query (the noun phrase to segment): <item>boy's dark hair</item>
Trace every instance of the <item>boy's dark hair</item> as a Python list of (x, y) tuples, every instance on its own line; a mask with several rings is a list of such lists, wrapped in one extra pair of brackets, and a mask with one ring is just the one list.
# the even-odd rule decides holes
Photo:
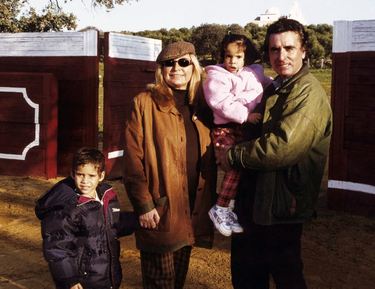
[(269, 60), (269, 43), (271, 34), (276, 34), (285, 32), (289, 32), (289, 31), (297, 33), (299, 35), (301, 43), (301, 48), (308, 49), (310, 45), (309, 40), (309, 35), (304, 26), (299, 22), (293, 19), (281, 18), (272, 24), (268, 27), (267, 32), (265, 39), (264, 45), (263, 46), (263, 50), (266, 60)]
[(256, 61), (260, 59), (260, 54), (251, 40), (245, 36), (240, 34), (229, 34), (224, 37), (224, 38), (221, 43), (219, 54), (219, 63), (224, 63), (225, 55), (225, 51), (228, 45), (232, 43), (236, 43), (237, 45), (243, 49), (245, 56), (245, 65), (250, 65), (254, 63)]
[(105, 158), (101, 151), (97, 149), (90, 147), (83, 147), (78, 150), (74, 155), (72, 161), (72, 168), (73, 173), (76, 171), (79, 166), (89, 164), (93, 165), (96, 169), (99, 175), (100, 174), (105, 170)]

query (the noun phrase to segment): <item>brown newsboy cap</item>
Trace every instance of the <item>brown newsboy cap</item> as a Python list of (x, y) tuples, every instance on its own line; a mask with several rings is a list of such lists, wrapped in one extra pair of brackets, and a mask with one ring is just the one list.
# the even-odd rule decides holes
[(166, 60), (174, 59), (182, 56), (191, 53), (195, 55), (195, 49), (194, 45), (188, 42), (180, 41), (182, 42), (176, 42), (168, 45), (162, 49), (156, 60), (156, 62), (160, 64), (161, 63)]

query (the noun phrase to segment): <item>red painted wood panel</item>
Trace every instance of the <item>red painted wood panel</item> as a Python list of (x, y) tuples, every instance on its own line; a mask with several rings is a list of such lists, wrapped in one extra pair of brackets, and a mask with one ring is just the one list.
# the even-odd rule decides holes
[[(66, 57), (51, 56), (49, 57), (0, 57), (0, 71), (5, 72), (29, 72), (52, 73), (56, 76), (58, 83), (58, 101), (59, 113), (58, 120), (59, 124), (58, 131), (58, 175), (65, 175), (69, 172), (71, 159), (75, 151), (81, 147), (86, 146), (98, 147), (98, 94), (99, 56), (76, 56)], [(30, 84), (34, 88), (37, 84)]]
[[(329, 180), (333, 180), (362, 185), (375, 186), (375, 179), (372, 175), (375, 171), (375, 80), (375, 52), (349, 52), (345, 53), (333, 53), (332, 83), (332, 97), (331, 102), (334, 120), (334, 126), (331, 144), (329, 164)], [(374, 216), (375, 195), (358, 191), (351, 191), (344, 189), (328, 188), (328, 208), (336, 210), (344, 210), (351, 213)]]
[[(0, 99), (1, 103), (0, 116), (0, 175), (29, 175), (40, 176), (48, 178), (55, 178), (57, 173), (57, 138), (58, 116), (58, 94), (57, 79), (53, 74), (45, 73), (6, 73), (0, 72)], [(25, 152), (26, 147), (37, 140), (37, 143), (34, 144)], [(19, 91), (25, 88), (25, 93)], [(9, 90), (17, 90), (12, 92)]]
[(103, 147), (103, 152), (106, 157), (106, 178), (113, 178), (121, 177), (123, 168), (123, 157), (118, 157), (110, 158), (111, 154), (124, 150), (124, 137), (125, 115), (128, 105), (137, 94), (145, 90), (147, 84), (154, 82), (155, 78), (155, 71), (158, 65), (153, 61), (147, 61), (115, 58), (108, 57), (108, 34), (105, 34), (105, 44), (104, 71), (104, 124)]

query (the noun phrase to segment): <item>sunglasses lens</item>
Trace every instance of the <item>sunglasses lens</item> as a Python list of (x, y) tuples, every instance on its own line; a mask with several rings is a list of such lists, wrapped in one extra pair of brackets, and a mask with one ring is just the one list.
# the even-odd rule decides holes
[(182, 58), (183, 59), (179, 59), (178, 62), (179, 66), (184, 67), (186, 67), (190, 65), (190, 60)]
[(175, 61), (176, 62), (178, 63), (180, 67), (186, 67), (190, 65), (191, 63), (192, 62), (188, 59), (182, 58), (177, 61), (173, 60), (174, 59), (164, 61), (164, 66), (169, 67), (175, 66), (174, 65)]
[(169, 67), (175, 66), (174, 65), (174, 60), (172, 59), (170, 60), (168, 60), (164, 61), (164, 66)]

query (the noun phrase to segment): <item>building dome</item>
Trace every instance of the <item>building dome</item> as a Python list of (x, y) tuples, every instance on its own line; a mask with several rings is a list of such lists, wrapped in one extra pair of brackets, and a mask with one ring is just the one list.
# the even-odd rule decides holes
[(266, 14), (275, 14), (279, 15), (281, 14), (279, 9), (276, 7), (272, 7), (268, 9), (267, 9), (265, 13)]

